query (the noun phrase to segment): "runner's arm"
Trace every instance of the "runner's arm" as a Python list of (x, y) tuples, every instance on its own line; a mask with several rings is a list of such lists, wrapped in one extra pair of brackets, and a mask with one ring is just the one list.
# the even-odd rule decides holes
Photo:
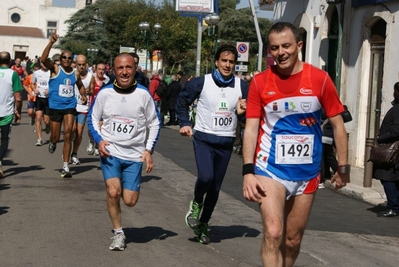
[(58, 36), (55, 31), (52, 36), (50, 38), (49, 42), (43, 51), (41, 56), (40, 59), (46, 67), (47, 69), (51, 71), (51, 73), (58, 73), (58, 66), (51, 61), (48, 57), (51, 49), (53, 45), (58, 39)]

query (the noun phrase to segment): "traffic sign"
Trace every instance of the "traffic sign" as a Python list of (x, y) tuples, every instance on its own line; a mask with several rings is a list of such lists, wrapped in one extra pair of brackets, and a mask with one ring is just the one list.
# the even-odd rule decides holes
[(237, 61), (246, 62), (248, 62), (249, 54), (249, 42), (237, 42), (236, 44), (236, 48), (238, 53), (238, 57)]

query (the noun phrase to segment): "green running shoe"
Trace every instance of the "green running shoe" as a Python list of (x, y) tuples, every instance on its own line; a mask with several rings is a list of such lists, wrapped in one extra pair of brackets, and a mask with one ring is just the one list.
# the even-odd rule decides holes
[(196, 234), (199, 241), (201, 243), (205, 245), (207, 245), (210, 243), (210, 239), (208, 233), (208, 225), (207, 223), (199, 222), (197, 226), (197, 227), (194, 228), (194, 233)]
[(187, 226), (193, 229), (197, 226), (199, 217), (203, 204), (199, 204), (193, 200), (190, 203), (189, 207), (189, 211), (187, 213), (185, 218), (185, 222)]

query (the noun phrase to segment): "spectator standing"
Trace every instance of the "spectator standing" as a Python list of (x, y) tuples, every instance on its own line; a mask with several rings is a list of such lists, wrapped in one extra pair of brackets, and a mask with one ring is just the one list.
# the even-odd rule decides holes
[(157, 89), (163, 77), (162, 76), (162, 70), (158, 70), (160, 71), (155, 71), (154, 70), (153, 75), (150, 81), (149, 90), (154, 100), (157, 104), (157, 107), (160, 107), (161, 103), (161, 98), (156, 92)]
[[(377, 213), (377, 217), (390, 217), (399, 216), (399, 159), (393, 167), (389, 167), (379, 166), (375, 164), (373, 166), (373, 178), (380, 180), (387, 198), (387, 203), (386, 210)], [(394, 86), (393, 94), (394, 98), (391, 109), (386, 114), (382, 122), (377, 139), (378, 144), (391, 143), (399, 140), (399, 81)]]
[(177, 81), (177, 77), (174, 73), (170, 78), (171, 78), (171, 83), (169, 84), (166, 96), (167, 108), (169, 113), (170, 119), (167, 125), (178, 125), (178, 123), (176, 119), (176, 105), (177, 99), (181, 90), (181, 86), (179, 82)]
[(180, 84), (182, 89), (183, 89), (188, 81), (187, 77), (184, 76), (184, 72), (182, 71), (178, 71), (177, 76), (177, 80), (178, 80)]

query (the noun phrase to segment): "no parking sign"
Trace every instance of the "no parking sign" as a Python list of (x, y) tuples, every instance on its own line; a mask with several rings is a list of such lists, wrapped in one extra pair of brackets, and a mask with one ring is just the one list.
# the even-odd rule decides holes
[(238, 54), (238, 60), (236, 61), (247, 62), (248, 62), (249, 54), (249, 42), (238, 42), (236, 43), (236, 47)]

